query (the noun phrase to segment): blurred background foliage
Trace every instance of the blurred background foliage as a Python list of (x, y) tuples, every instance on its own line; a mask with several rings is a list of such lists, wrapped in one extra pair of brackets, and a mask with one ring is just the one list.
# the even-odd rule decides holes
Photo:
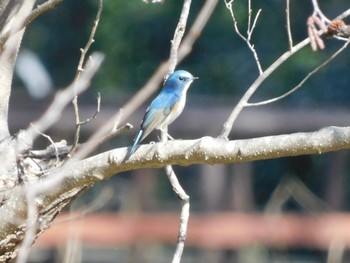
[[(120, 106), (144, 84), (161, 62), (165, 61), (169, 55), (170, 45), (182, 6), (182, 1), (166, 0), (161, 4), (146, 4), (140, 0), (119, 1), (115, 0), (104, 0), (104, 8), (93, 46), (91, 51), (100, 51), (107, 55), (101, 69), (94, 78), (92, 88), (83, 96), (92, 102), (97, 92), (102, 92), (102, 108), (106, 105)], [(245, 43), (235, 33), (232, 19), (224, 1), (220, 1), (209, 22), (194, 47), (193, 52), (177, 67), (188, 70), (200, 78), (189, 92), (188, 96), (194, 104), (205, 97), (207, 101), (215, 101), (218, 105), (209, 105), (212, 109), (228, 101), (232, 107), (257, 77), (258, 71), (252, 54)], [(97, 0), (74, 1), (66, 0), (54, 9), (41, 16), (26, 31), (22, 47), (33, 51), (38, 55), (48, 70), (57, 89), (66, 86), (73, 80), (80, 55), (80, 49), (86, 44), (96, 13), (98, 4)], [(299, 178), (313, 193), (327, 201), (327, 196), (333, 191), (341, 193), (342, 200), (337, 208), (348, 210), (350, 197), (349, 182), (345, 176), (341, 178), (342, 189), (326, 189), (331, 185), (332, 167), (337, 166), (336, 158), (331, 153), (318, 156), (306, 156), (254, 162), (251, 169), (252, 209), (263, 210), (269, 202), (272, 194), (284, 178), (291, 177)], [(315, 109), (348, 108), (350, 97), (348, 89), (350, 80), (349, 67), (349, 50), (345, 50), (340, 56), (308, 81), (302, 88), (285, 99), (274, 104), (275, 108), (284, 107), (292, 109), (299, 108), (306, 112), (311, 108)], [(178, 210), (178, 203), (162, 170), (121, 174), (112, 178), (107, 185), (112, 186), (116, 193), (106, 210)], [(264, 70), (288, 49), (285, 13), (285, 1), (276, 0), (252, 1), (253, 14), (262, 9), (252, 40), (256, 48)], [(325, 51), (312, 52), (310, 47), (304, 48), (276, 71), (259, 89), (251, 101), (258, 101), (278, 96), (294, 87), (311, 71), (336, 51), (344, 42), (327, 38)], [(204, 170), (201, 166), (176, 167), (179, 178), (191, 197), (191, 208), (194, 212), (211, 210), (207, 205), (210, 197), (203, 187), (207, 179), (202, 174)], [(307, 37), (306, 19), (313, 13), (311, 1), (293, 0), (291, 4), (291, 25), (294, 45)], [(329, 18), (333, 18), (350, 7), (347, 0), (319, 0), (320, 7)], [(235, 0), (234, 9), (242, 33), (246, 33), (247, 21), (247, 1)], [(222, 179), (226, 188), (222, 193), (230, 193), (240, 189), (234, 189), (232, 166), (228, 166), (225, 171), (225, 176), (211, 175), (217, 177), (217, 182)], [(104, 183), (97, 185), (77, 202), (92, 202), (106, 185)], [(193, 0), (188, 24), (189, 28), (205, 1), (200, 0)], [(310, 209), (292, 200), (283, 205), (283, 209), (291, 211)], [(217, 205), (217, 210), (236, 209), (224, 195)], [(303, 249), (302, 255), (307, 257), (311, 254), (324, 262), (325, 254)], [(121, 141), (123, 146), (130, 145), (133, 134), (128, 138), (118, 138), (118, 143), (112, 142), (109, 148), (116, 147)], [(349, 154), (341, 152), (339, 156), (349, 161)], [(23, 89), (19, 79), (15, 79), (16, 88)], [(343, 172), (349, 172), (350, 166), (345, 162)], [(191, 134), (192, 138), (208, 134), (204, 130), (201, 135)], [(137, 173), (147, 174), (146, 179)], [(196, 250), (188, 251), (184, 253), (197, 253)], [(248, 134), (239, 134), (238, 137), (244, 137)], [(295, 127), (302, 131), (304, 127)], [(183, 135), (187, 132), (183, 127)]]
[[(162, 4), (146, 4), (139, 0), (125, 1), (105, 0), (103, 13), (92, 50), (101, 51), (107, 55), (102, 69), (94, 80), (93, 89), (109, 94), (103, 99), (112, 100), (122, 100), (128, 95), (132, 95), (148, 78), (160, 63), (167, 58), (174, 29), (182, 6), (176, 1), (166, 1)], [(258, 73), (252, 54), (243, 41), (235, 34), (232, 19), (222, 0), (216, 10), (191, 54), (179, 67), (187, 69), (200, 77), (200, 85), (191, 91), (189, 95), (200, 95), (240, 97), (243, 93), (256, 78)], [(98, 4), (98, 0), (88, 0), (83, 3), (76, 1), (65, 1), (53, 10), (45, 14), (34, 22), (27, 30), (23, 46), (39, 54), (54, 80), (56, 88), (64, 86), (72, 80), (80, 53), (79, 49), (83, 47), (90, 31)], [(305, 87), (280, 103), (293, 106), (304, 105), (320, 106), (325, 103), (340, 105), (347, 103), (350, 96), (345, 87), (349, 80), (346, 65), (349, 52), (345, 51), (326, 69), (306, 83)], [(262, 12), (253, 35), (253, 42), (259, 55), (262, 66), (266, 68), (288, 49), (287, 35), (285, 25), (285, 5), (283, 1), (268, 0), (266, 1), (253, 1), (252, 7), (254, 15), (261, 8)], [(314, 53), (309, 47), (305, 48), (279, 69), (259, 90), (253, 100), (266, 99), (280, 94), (288, 90), (296, 84), (311, 70), (318, 65), (343, 43), (331, 39), (326, 41), (327, 50)], [(296, 0), (291, 2), (291, 26), (295, 44), (307, 37), (306, 19), (312, 12), (311, 1)], [(320, 1), (321, 8), (331, 19), (347, 7), (345, 1)], [(241, 31), (245, 34), (247, 23), (247, 1), (235, 1), (234, 7)], [(189, 22), (190, 26), (204, 1), (193, 1)]]

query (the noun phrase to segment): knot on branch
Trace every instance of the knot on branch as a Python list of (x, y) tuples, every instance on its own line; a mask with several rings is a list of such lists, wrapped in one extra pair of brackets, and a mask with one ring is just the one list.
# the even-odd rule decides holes
[(346, 23), (342, 20), (333, 20), (329, 25), (327, 29), (327, 35), (330, 36), (334, 36), (349, 37), (350, 35), (350, 26), (345, 24)]
[(313, 51), (317, 51), (319, 49), (324, 49), (325, 47), (324, 42), (321, 37), (323, 33), (324, 34), (329, 37), (347, 38), (350, 37), (350, 26), (345, 24), (343, 20), (338, 19), (328, 22), (319, 18), (317, 15), (311, 15), (307, 21), (308, 33), (310, 40), (310, 44)]

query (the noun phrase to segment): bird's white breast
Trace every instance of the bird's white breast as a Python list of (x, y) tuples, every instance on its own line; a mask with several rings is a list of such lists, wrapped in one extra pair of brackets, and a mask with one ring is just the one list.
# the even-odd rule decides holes
[(162, 124), (160, 128), (164, 128), (173, 122), (182, 112), (185, 106), (186, 100), (186, 93), (187, 89), (184, 89), (183, 93), (181, 94), (180, 99), (173, 107), (170, 113)]

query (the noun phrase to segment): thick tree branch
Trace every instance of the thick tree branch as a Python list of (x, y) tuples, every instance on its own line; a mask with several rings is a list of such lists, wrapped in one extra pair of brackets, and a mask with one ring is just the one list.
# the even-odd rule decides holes
[[(110, 152), (111, 156), (115, 156), (114, 160), (107, 169), (112, 169), (113, 174), (123, 171), (146, 168), (159, 168), (169, 164), (185, 166), (196, 164), (229, 164), (247, 162), (252, 161), (310, 154), (318, 154), (346, 149), (350, 149), (350, 127), (338, 127), (332, 126), (314, 132), (304, 133), (298, 133), (239, 140), (227, 141), (223, 139), (208, 137), (204, 137), (197, 140), (192, 140), (170, 141), (164, 144), (142, 145), (136, 153), (125, 163), (122, 160), (126, 152), (127, 148), (121, 148)], [(96, 164), (94, 158), (106, 158), (105, 153), (100, 156), (91, 157), (90, 161)], [(88, 163), (81, 163), (82, 167)], [(84, 161), (89, 162), (89, 158)], [(112, 160), (110, 156), (108, 160)]]
[[(269, 159), (310, 154), (319, 154), (329, 152), (342, 150), (350, 148), (350, 127), (338, 127), (332, 126), (313, 132), (288, 134), (248, 139), (228, 141), (223, 139), (209, 137), (205, 137), (195, 140), (178, 140), (140, 146), (137, 152), (126, 161), (124, 159), (128, 151), (126, 147), (120, 148), (99, 154), (71, 164), (81, 169), (65, 169), (64, 182), (72, 180), (75, 186), (82, 185), (87, 185), (107, 179), (113, 175), (122, 172), (139, 169), (152, 168), (161, 168), (167, 165), (174, 165), (187, 166), (195, 164), (230, 164)], [(64, 192), (64, 186), (60, 188)], [(66, 191), (71, 190), (67, 188)]]

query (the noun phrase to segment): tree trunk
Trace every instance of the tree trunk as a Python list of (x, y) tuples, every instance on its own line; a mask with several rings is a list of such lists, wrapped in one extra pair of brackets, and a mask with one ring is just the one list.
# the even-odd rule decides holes
[(6, 34), (10, 34), (11, 36), (0, 48), (0, 125), (0, 141), (1, 141), (10, 135), (8, 125), (8, 109), (15, 63), (24, 32), (25, 28), (19, 30), (19, 29), (32, 9), (35, 1), (31, 0), (15, 0), (11, 1), (7, 0), (0, 3), (0, 27), (1, 33), (0, 37), (3, 38)]

